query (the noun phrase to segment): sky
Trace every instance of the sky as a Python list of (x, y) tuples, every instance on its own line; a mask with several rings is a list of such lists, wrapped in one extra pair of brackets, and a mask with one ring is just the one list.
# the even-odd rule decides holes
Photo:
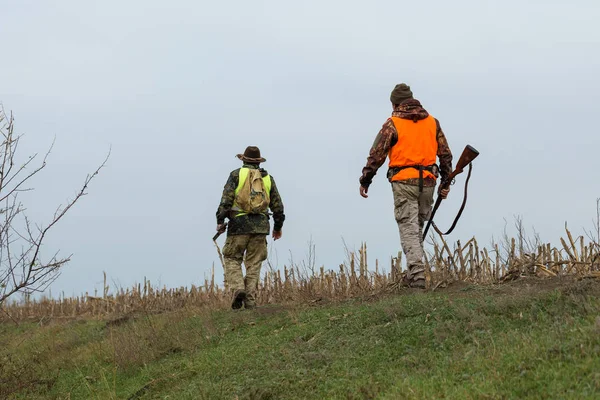
[[(52, 295), (76, 295), (101, 289), (104, 271), (112, 287), (127, 287), (146, 278), (157, 284), (176, 287), (202, 283), (214, 264), (218, 278), (223, 274), (212, 239), (216, 225), (215, 214), (228, 173), (241, 165), (235, 157), (249, 145), (258, 145), (267, 161), (263, 166), (274, 176), (287, 211), (282, 240), (268, 243), (273, 266), (306, 260), (310, 242), (315, 245), (316, 263), (335, 270), (345, 258), (344, 242), (351, 251), (367, 241), (371, 268), (376, 257), (384, 268), (400, 248), (391, 190), (383, 166), (370, 189), (368, 199), (360, 198), (358, 180), (373, 140), (392, 110), (388, 97), (395, 84), (406, 81), (427, 110), (440, 121), (456, 159), (468, 143), (482, 153), (474, 163), (467, 208), (450, 241), (477, 238), (483, 244), (501, 236), (507, 223), (510, 234), (515, 216), (521, 216), (530, 232), (537, 231), (543, 241), (558, 243), (566, 222), (576, 235), (591, 227), (600, 188), (596, 167), (600, 141), (596, 117), (600, 100), (600, 3), (591, 0), (557, 1), (343, 1), (113, 1), (103, 2), (0, 0), (0, 103), (15, 115), (15, 131), (23, 136), (19, 156), (43, 153), (56, 141), (47, 166), (31, 183), (36, 189), (22, 197), (32, 221), (48, 222), (57, 206), (74, 196), (87, 176), (112, 152), (106, 166), (91, 184), (87, 194), (52, 231), (44, 246), (44, 254), (72, 255), (72, 260), (50, 288)], [(462, 200), (462, 175), (435, 218), (442, 228), (450, 224)]]

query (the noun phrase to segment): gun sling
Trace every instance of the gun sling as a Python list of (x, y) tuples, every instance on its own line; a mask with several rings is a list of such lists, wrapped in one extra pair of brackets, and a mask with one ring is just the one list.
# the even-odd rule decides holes
[(460, 209), (456, 215), (453, 222), (451, 227), (444, 233), (442, 233), (433, 220), (433, 214), (431, 224), (438, 234), (443, 235), (447, 235), (451, 234), (459, 220), (467, 204), (467, 190), (469, 186), (469, 180), (471, 177), (471, 171), (474, 167), (469, 163), (469, 171), (467, 174), (467, 179), (465, 182), (465, 191), (462, 204), (461, 203)]

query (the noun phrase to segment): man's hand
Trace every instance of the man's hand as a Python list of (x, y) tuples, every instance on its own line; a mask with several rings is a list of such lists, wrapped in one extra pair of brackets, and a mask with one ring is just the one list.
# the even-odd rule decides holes
[(218, 224), (216, 228), (216, 231), (219, 233), (224, 233), (227, 227), (227, 224)]
[(446, 199), (450, 191), (450, 189), (441, 189), (441, 187), (438, 191), (439, 197), (440, 195), (442, 199)]
[(360, 195), (364, 198), (368, 198), (368, 187), (365, 187), (361, 185), (360, 188)]
[(272, 234), (272, 236), (275, 241), (281, 238), (282, 236), (282, 231), (280, 230), (281, 231), (276, 231), (274, 230)]

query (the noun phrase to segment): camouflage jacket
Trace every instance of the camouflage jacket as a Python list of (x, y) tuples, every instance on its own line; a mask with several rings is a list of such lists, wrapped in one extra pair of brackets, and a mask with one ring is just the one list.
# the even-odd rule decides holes
[[(366, 166), (362, 169), (362, 174), (359, 180), (361, 186), (368, 187), (371, 183), (377, 171), (384, 163), (390, 150), (398, 142), (398, 134), (392, 120), (388, 119), (385, 123), (375, 139), (370, 151)], [(452, 155), (445, 136), (438, 120), (436, 118), (437, 130), (436, 134), (438, 146), (437, 155), (439, 159), (440, 173), (442, 180), (452, 172)], [(428, 117), (429, 113), (423, 108), (418, 100), (410, 99), (397, 106), (393, 111), (392, 116), (417, 121)], [(435, 181), (431, 180), (425, 179), (424, 186), (435, 186)], [(405, 182), (411, 184), (418, 185), (418, 179), (412, 179)]]
[[(235, 198), (235, 191), (239, 182), (239, 176), (240, 168), (231, 172), (224, 188), (220, 204), (216, 213), (217, 224), (223, 224), (226, 218), (229, 219), (227, 235), (257, 234), (263, 234), (268, 235), (270, 230), (269, 216), (264, 214), (250, 214), (234, 217), (231, 211)], [(273, 213), (274, 225), (274, 231), (281, 231), (285, 219), (284, 208), (282, 201), (273, 177), (271, 175), (271, 181), (270, 202), (269, 207)], [(242, 167), (255, 169), (259, 168), (257, 165), (245, 164)], [(264, 178), (268, 173), (264, 169), (260, 169)]]

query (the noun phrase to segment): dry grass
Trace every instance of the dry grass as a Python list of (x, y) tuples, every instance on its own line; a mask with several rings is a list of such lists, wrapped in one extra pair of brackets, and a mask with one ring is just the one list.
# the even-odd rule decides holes
[[(545, 277), (574, 275), (580, 277), (600, 277), (600, 246), (594, 240), (587, 240), (582, 236), (574, 238), (567, 228), (566, 239), (560, 238), (561, 247), (525, 241), (521, 235), (518, 240), (505, 238), (502, 245), (492, 244), (490, 249), (481, 247), (474, 237), (466, 243), (456, 242), (451, 248), (442, 236), (432, 242), (433, 251), (426, 257), (428, 287), (433, 290), (444, 287), (453, 282), (460, 281), (481, 284), (494, 284), (516, 279), (523, 275)], [(216, 283), (214, 265), (211, 278), (202, 286), (181, 287), (177, 289), (157, 288), (148, 280), (131, 288), (110, 293), (105, 277), (104, 291), (101, 296), (84, 295), (71, 298), (28, 300), (19, 303), (5, 304), (0, 317), (0, 321), (10, 319), (18, 321), (32, 319), (85, 317), (115, 318), (137, 313), (145, 314), (185, 308), (225, 308), (229, 306), (230, 296), (227, 290)], [(368, 264), (367, 247), (364, 243), (357, 252), (348, 251), (347, 260), (334, 270), (303, 265), (284, 266), (283, 270), (268, 269), (259, 287), (258, 302), (264, 304), (295, 302), (316, 302), (326, 299), (336, 300), (374, 294), (395, 288), (403, 273), (401, 254), (390, 259), (389, 271), (385, 271), (376, 259), (374, 268)]]

